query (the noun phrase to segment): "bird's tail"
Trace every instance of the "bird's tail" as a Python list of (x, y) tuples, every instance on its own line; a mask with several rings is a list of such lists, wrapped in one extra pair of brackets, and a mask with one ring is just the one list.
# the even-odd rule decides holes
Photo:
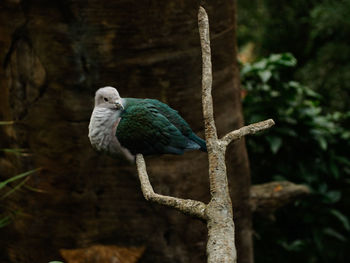
[(193, 141), (200, 146), (200, 150), (204, 152), (207, 152), (207, 149), (205, 140), (204, 140), (196, 135), (197, 134), (191, 133), (188, 137), (189, 139)]

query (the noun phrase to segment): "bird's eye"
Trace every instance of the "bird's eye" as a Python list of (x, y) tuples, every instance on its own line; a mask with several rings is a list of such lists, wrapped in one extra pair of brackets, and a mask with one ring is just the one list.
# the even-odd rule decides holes
[(103, 99), (105, 100), (103, 101), (108, 102), (108, 99), (106, 98)]

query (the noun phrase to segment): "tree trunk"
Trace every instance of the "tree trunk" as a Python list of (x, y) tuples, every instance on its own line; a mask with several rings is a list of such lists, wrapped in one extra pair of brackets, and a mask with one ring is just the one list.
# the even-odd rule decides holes
[[(179, 213), (157, 205), (150, 206), (142, 197), (134, 165), (94, 153), (87, 138), (87, 128), (93, 105), (93, 96), (97, 88), (109, 85), (117, 87), (122, 97), (142, 97), (157, 98), (179, 111), (196, 133), (204, 136), (201, 108), (201, 57), (197, 23), (198, 3), (191, 1), (56, 1), (22, 1), (8, 0), (0, 2), (0, 57), (3, 67), (0, 73), (0, 120), (15, 120), (16, 124), (1, 131), (1, 148), (26, 148), (33, 154), (28, 157), (17, 157), (9, 154), (1, 156), (1, 179), (22, 171), (42, 167), (41, 172), (31, 176), (28, 184), (39, 191), (24, 190), (16, 193), (6, 200), (6, 208), (22, 211), (10, 226), (2, 229), (0, 259), (12, 262), (46, 262), (60, 258), (59, 249), (83, 247), (93, 244), (105, 244), (127, 246), (146, 246), (146, 251), (140, 262), (205, 262), (206, 229), (204, 224), (188, 218)], [(231, 130), (242, 126), (238, 71), (236, 61), (235, 30), (235, 1), (216, 1), (206, 6), (210, 19), (213, 62), (213, 92), (215, 115), (219, 137)], [(181, 156), (165, 156), (147, 159), (147, 166), (154, 187), (157, 193), (209, 202), (209, 196), (207, 170), (206, 153), (192, 152)], [(251, 216), (248, 204), (250, 182), (248, 164), (244, 141), (239, 141), (227, 150), (227, 167), (235, 215), (238, 262), (252, 263)]]

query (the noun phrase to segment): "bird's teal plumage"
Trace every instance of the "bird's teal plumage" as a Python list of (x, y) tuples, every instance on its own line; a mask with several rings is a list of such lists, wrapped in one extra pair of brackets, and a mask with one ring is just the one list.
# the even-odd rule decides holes
[(107, 86), (97, 90), (95, 96), (95, 105), (90, 119), (88, 136), (92, 146), (97, 150), (107, 153), (113, 156), (117, 156), (121, 155), (132, 161), (135, 154), (142, 154), (146, 155), (157, 154), (182, 154), (187, 150), (192, 150), (199, 149), (203, 151), (207, 151), (205, 141), (194, 134), (187, 122), (176, 111), (160, 101), (152, 99), (121, 98), (118, 91), (114, 87)]
[(146, 99), (124, 98), (123, 103), (124, 109), (120, 116), (121, 118), (116, 131), (116, 135), (121, 145), (128, 149), (133, 154), (141, 153), (145, 155), (158, 154), (183, 154), (185, 150), (198, 149), (206, 152), (206, 145), (204, 140), (195, 135), (186, 121), (176, 111), (160, 101), (152, 99)]

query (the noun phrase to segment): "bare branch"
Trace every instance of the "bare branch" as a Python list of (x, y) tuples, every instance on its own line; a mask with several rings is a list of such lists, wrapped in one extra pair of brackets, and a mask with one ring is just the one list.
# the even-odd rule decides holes
[(220, 141), (218, 140), (213, 112), (213, 103), (211, 91), (212, 89), (212, 70), (209, 31), (209, 25), (207, 13), (203, 7), (200, 7), (198, 14), (198, 23), (202, 53), (202, 95), (203, 113), (205, 128), (205, 133), (208, 152), (209, 170), (209, 176), (211, 199), (206, 209), (208, 233), (207, 249), (208, 263), (224, 262), (231, 263), (236, 263), (237, 255), (235, 245), (235, 234), (231, 199), (229, 194), (225, 161), (225, 148), (220, 145)]
[(200, 6), (198, 13), (198, 22), (200, 38), (201, 45), (202, 51), (202, 101), (205, 130), (206, 139), (209, 153), (212, 151), (212, 146), (217, 140), (217, 135), (213, 111), (213, 103), (211, 91), (212, 89), (212, 72), (211, 53), (209, 31), (209, 24), (208, 17), (204, 8)]
[(227, 146), (229, 144), (233, 141), (238, 140), (244, 136), (250, 134), (254, 134), (269, 128), (273, 126), (275, 123), (271, 118), (267, 120), (245, 126), (237, 130), (232, 131), (224, 136), (221, 140), (220, 138), (221, 143), (223, 146)]
[(141, 184), (141, 188), (145, 199), (159, 204), (174, 208), (184, 213), (203, 220), (206, 220), (205, 210), (207, 206), (202, 202), (189, 199), (183, 199), (174, 197), (166, 196), (155, 193), (149, 179), (146, 168), (146, 165), (142, 154), (136, 154), (136, 163), (139, 177)]
[(307, 186), (295, 184), (286, 180), (281, 182), (271, 182), (252, 186), (250, 192), (250, 202), (252, 210), (262, 214), (269, 215), (273, 213), (277, 209), (305, 195), (310, 194), (310, 190)]

